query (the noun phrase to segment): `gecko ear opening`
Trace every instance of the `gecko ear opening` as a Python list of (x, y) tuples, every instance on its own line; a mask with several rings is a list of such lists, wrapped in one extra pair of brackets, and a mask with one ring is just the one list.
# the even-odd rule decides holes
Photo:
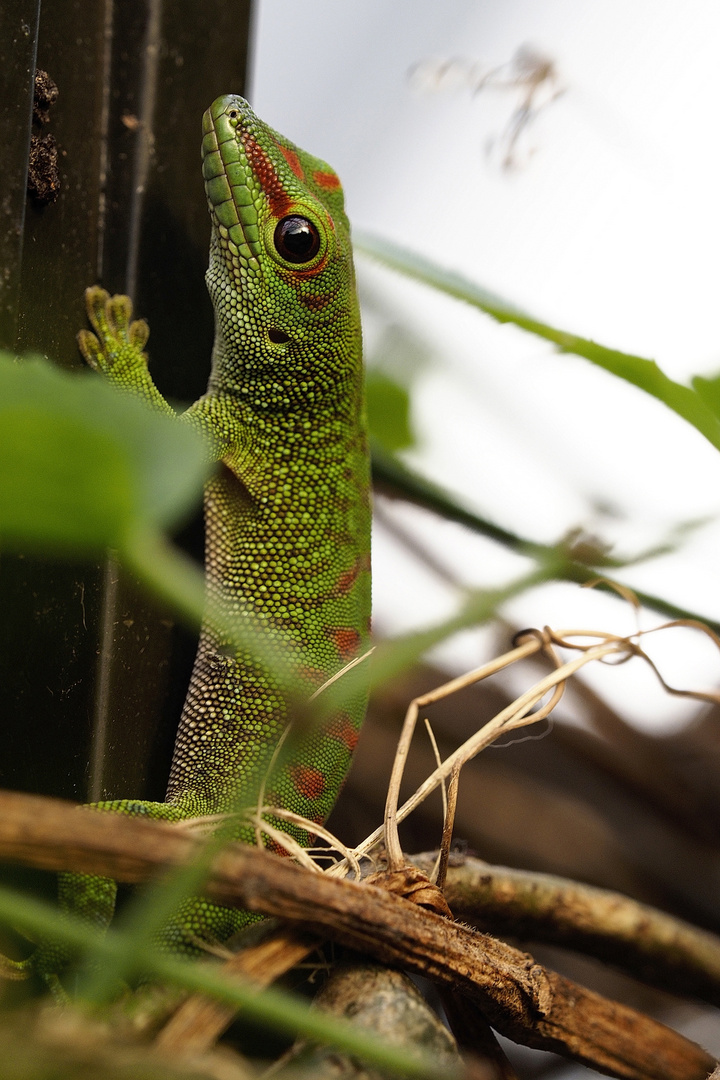
[(283, 344), (290, 341), (289, 335), (276, 328), (272, 328), (268, 329), (268, 338), (272, 343), (279, 344)]

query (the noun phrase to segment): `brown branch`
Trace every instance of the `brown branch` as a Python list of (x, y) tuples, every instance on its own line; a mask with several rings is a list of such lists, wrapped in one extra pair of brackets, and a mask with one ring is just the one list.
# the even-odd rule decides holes
[[(467, 857), (448, 870), (444, 894), (455, 915), (484, 931), (499, 934), (510, 933), (521, 940), (556, 944), (594, 956), (617, 967), (636, 978), (670, 992), (684, 994), (720, 1007), (720, 937), (623, 895), (548, 874), (492, 866), (478, 859)], [(435, 863), (433, 853), (413, 857), (414, 864), (426, 870)]]
[[(366, 960), (338, 964), (314, 1000), (314, 1006), (331, 1015), (348, 1020), (367, 1033), (368, 1039), (377, 1040), (399, 1047), (421, 1047), (439, 1073), (468, 1077), (461, 1069), (461, 1061), (457, 1046), (451, 1034), (408, 976), (404, 973)], [(297, 1080), (298, 1076), (320, 1080), (380, 1077), (380, 1073), (370, 1073), (358, 1062), (338, 1053), (337, 1049), (298, 1042), (270, 1072), (286, 1080)]]
[[(203, 892), (216, 902), (283, 918), (391, 964), (398, 965), (464, 994), (475, 1001), (495, 1029), (518, 1042), (563, 1054), (608, 1074), (628, 1080), (704, 1080), (717, 1063), (697, 1045), (633, 1009), (608, 1000), (535, 963), (530, 956), (502, 942), (452, 922), (381, 889), (306, 871), (267, 852), (235, 845), (218, 854)], [(66, 804), (13, 793), (0, 793), (0, 857), (47, 868), (91, 871), (133, 883), (182, 862), (199, 850), (199, 842), (185, 831), (168, 825), (73, 809)]]
[(441, 996), (443, 1007), (452, 1032), (460, 1048), (463, 1052), (478, 1056), (482, 1060), (487, 1080), (520, 1080), (502, 1049), (494, 1033), (475, 1003), (460, 995), (446, 990)]

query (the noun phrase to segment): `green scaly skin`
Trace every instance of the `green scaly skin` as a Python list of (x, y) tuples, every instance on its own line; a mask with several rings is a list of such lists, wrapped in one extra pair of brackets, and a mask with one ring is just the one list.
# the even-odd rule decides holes
[[(294, 676), (307, 695), (368, 648), (370, 608), (370, 534), (369, 467), (364, 413), (360, 323), (348, 222), (338, 177), (325, 163), (299, 149), (260, 121), (241, 97), (218, 98), (203, 117), (203, 172), (212, 222), (209, 268), (206, 277), (215, 312), (216, 333), (208, 391), (180, 418), (209, 436), (221, 465), (205, 490), (207, 606), (231, 617), (245, 611), (279, 636), (279, 648), (300, 646), (306, 663)], [(171, 821), (231, 811), (256, 799), (257, 786), (288, 723), (288, 686), (252, 650), (236, 651), (206, 619), (177, 736), (165, 804), (125, 800), (96, 804), (99, 809)], [(330, 812), (346, 775), (366, 704), (362, 692), (340, 713), (306, 730), (290, 756), (267, 777), (265, 804), (286, 807), (319, 824)], [(132, 322), (130, 299), (93, 288), (85, 294), (94, 334), (84, 330), (78, 337), (85, 360), (118, 386), (140, 396), (162, 412), (173, 413), (152, 382), (143, 350), (149, 333), (144, 321)], [(222, 940), (253, 919), (252, 915), (190, 899), (162, 933), (160, 946), (196, 953), (196, 939)], [(114, 909), (115, 882), (99, 877), (63, 873), (60, 882), (61, 906), (105, 927)], [(42, 944), (32, 958), (34, 968), (50, 981), (67, 960), (57, 947)], [(254, 829), (238, 824), (232, 838), (254, 843)], [(289, 239), (278, 235), (278, 223), (296, 216), (307, 224), (291, 222)], [(276, 824), (308, 844), (308, 832), (277, 820)]]

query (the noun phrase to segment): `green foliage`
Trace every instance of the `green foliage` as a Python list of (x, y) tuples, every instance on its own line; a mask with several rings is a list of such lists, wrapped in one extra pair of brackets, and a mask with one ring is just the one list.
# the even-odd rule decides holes
[(66, 553), (101, 553), (112, 547), (122, 553), (133, 546), (136, 534), (155, 534), (176, 524), (199, 497), (207, 470), (207, 455), (201, 439), (188, 428), (152, 411), (137, 400), (117, 392), (104, 381), (91, 374), (71, 375), (39, 358), (18, 361), (7, 354), (0, 354), (0, 538), (5, 546), (41, 547)]
[(356, 248), (392, 269), (476, 307), (500, 323), (511, 323), (552, 343), (561, 351), (576, 354), (645, 391), (662, 402), (690, 423), (720, 450), (720, 417), (717, 380), (694, 379), (691, 387), (676, 382), (666, 376), (654, 361), (608, 348), (586, 339), (549, 326), (461, 275), (443, 268), (423, 257), (388, 241), (366, 234), (354, 237)]
[(386, 450), (391, 453), (411, 448), (416, 442), (410, 420), (410, 396), (408, 390), (397, 381), (381, 370), (370, 370), (367, 375), (366, 386), (367, 411), (370, 436)]
[(700, 376), (696, 376), (691, 380), (693, 389), (697, 392), (707, 406), (720, 418), (720, 374), (710, 378)]
[(103, 555), (108, 548), (142, 581), (191, 623), (199, 623), (203, 609), (204, 585), (202, 572), (164, 539), (163, 531), (179, 523), (201, 494), (209, 459), (203, 440), (193, 431), (89, 373), (70, 374), (40, 358), (19, 359), (0, 351), (0, 546), (7, 549), (41, 550), (66, 556)]

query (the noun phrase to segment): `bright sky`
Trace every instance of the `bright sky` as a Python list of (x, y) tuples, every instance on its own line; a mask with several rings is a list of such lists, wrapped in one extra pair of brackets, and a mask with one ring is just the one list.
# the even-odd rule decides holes
[[(720, 338), (716, 320), (720, 239), (720, 139), (716, 116), (720, 92), (720, 6), (710, 0), (611, 0), (587, 5), (565, 0), (394, 0), (365, 0), (361, 6), (334, 0), (259, 0), (251, 100), (261, 117), (305, 148), (327, 159), (342, 177), (352, 224), (394, 240), (454, 269), (559, 327), (656, 360), (675, 379), (720, 370)], [(689, 519), (714, 518), (674, 554), (627, 570), (624, 580), (719, 620), (720, 456), (701, 436), (657, 402), (576, 357), (556, 355), (536, 339), (381, 270), (359, 257), (357, 274), (367, 307), (366, 338), (371, 361), (391, 324), (407, 336), (403, 372), (412, 382), (415, 421), (423, 443), (407, 460), (496, 522), (540, 540), (553, 541), (575, 525), (591, 529), (627, 553), (641, 550)], [(380, 522), (374, 548), (376, 626), (386, 634), (440, 620), (457, 606), (459, 593), (426, 568)], [(416, 509), (385, 505), (384, 514), (415, 535), (461, 583), (497, 585), (519, 573), (522, 564), (502, 550)], [(509, 605), (505, 615), (520, 625), (586, 626), (627, 634), (635, 621), (619, 602), (568, 586), (545, 587)], [(520, 139), (512, 171), (500, 168), (511, 117), (523, 94), (515, 87), (472, 93), (480, 71), (502, 68), (495, 81), (513, 79), (508, 65), (520, 47), (530, 47), (555, 64), (557, 96)], [(651, 680), (633, 666), (596, 672), (591, 683), (639, 724), (671, 727), (695, 709), (655, 690)], [(682, 686), (708, 687), (720, 677), (720, 655), (689, 631), (674, 631), (662, 653), (666, 677)], [(454, 671), (483, 661), (487, 638), (474, 633), (446, 645), (439, 655)], [(660, 621), (645, 613), (644, 627)]]

